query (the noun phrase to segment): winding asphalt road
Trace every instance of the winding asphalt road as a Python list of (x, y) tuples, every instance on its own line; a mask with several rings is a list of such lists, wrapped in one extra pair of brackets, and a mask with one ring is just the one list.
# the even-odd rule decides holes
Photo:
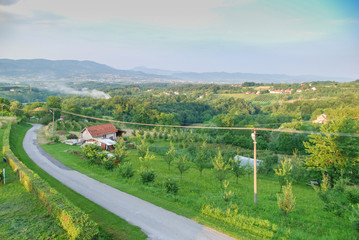
[(61, 163), (45, 152), (38, 144), (36, 138), (37, 136), (36, 131), (42, 126), (36, 123), (27, 133), (23, 142), (23, 146), (28, 155), (36, 164), (55, 178), (70, 188), (92, 201), (110, 211), (134, 225), (138, 226), (148, 235), (149, 239), (178, 240), (202, 240), (206, 239), (215, 240), (226, 240), (233, 239), (228, 236), (200, 224), (194, 221), (169, 211), (102, 183), (76, 171), (72, 170)]

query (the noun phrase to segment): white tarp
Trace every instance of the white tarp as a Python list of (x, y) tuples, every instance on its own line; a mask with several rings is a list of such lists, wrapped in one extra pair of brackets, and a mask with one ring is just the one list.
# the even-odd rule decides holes
[[(254, 166), (254, 160), (255, 159), (246, 157), (238, 155), (234, 157), (235, 162), (236, 161), (241, 160), (241, 166), (245, 165), (249, 163), (252, 166)], [(261, 164), (262, 160), (257, 159), (257, 166), (259, 166)]]

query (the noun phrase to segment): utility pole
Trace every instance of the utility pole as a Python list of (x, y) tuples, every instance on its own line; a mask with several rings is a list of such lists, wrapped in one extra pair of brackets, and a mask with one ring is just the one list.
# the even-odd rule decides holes
[(257, 204), (257, 165), (256, 154), (257, 156), (256, 151), (256, 143), (257, 145), (256, 138), (256, 130), (254, 130), (254, 131), (251, 135), (252, 138), (254, 142), (254, 203)]
[(49, 109), (50, 113), (51, 111), (53, 115), (52, 128), (52, 135), (54, 138), (54, 110), (52, 109), (53, 110)]

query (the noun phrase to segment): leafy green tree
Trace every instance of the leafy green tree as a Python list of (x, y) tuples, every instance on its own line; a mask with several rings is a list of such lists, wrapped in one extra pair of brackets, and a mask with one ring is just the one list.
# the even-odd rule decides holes
[(177, 160), (176, 165), (177, 163), (177, 167), (180, 173), (180, 177), (182, 181), (182, 179), (183, 173), (187, 171), (189, 168), (190, 170), (190, 163), (187, 158), (187, 155), (184, 155), (180, 156)]
[(348, 179), (344, 179), (343, 177), (336, 181), (333, 188), (330, 187), (329, 179), (328, 175), (324, 175), (321, 186), (319, 187), (314, 187), (315, 190), (318, 194), (319, 198), (323, 201), (324, 205), (324, 210), (334, 214), (338, 218), (338, 222), (340, 222), (340, 220), (345, 214), (348, 210), (350, 205), (349, 202), (344, 193), (348, 183)]
[(230, 160), (232, 172), (233, 172), (236, 178), (236, 184), (238, 184), (238, 181), (239, 177), (245, 174), (245, 172), (244, 168), (241, 164), (241, 160), (239, 158), (235, 160)]
[(118, 163), (123, 163), (127, 157), (128, 155), (128, 153), (127, 148), (123, 139), (122, 137), (121, 139), (117, 141), (117, 142), (114, 146), (115, 149), (114, 150), (112, 153), (114, 154), (115, 158)]
[(83, 153), (86, 158), (87, 159), (88, 159), (90, 164), (100, 164), (101, 162), (101, 160), (98, 153), (101, 151), (100, 147), (94, 144), (87, 144), (82, 147), (82, 149)]
[(61, 107), (62, 101), (61, 97), (57, 96), (49, 96), (48, 98), (47, 96), (46, 102), (47, 102), (46, 104), (48, 108), (56, 108), (60, 109)]
[(18, 101), (11, 101), (10, 104), (10, 111), (13, 115), (18, 116), (24, 115), (24, 112), (22, 110), (22, 104)]
[(138, 153), (139, 157), (143, 157), (142, 158), (146, 155), (146, 152), (148, 152), (148, 147), (149, 149), (148, 142), (147, 144), (146, 139), (137, 135), (140, 139), (140, 144), (138, 144), (136, 148), (137, 148)]
[(166, 161), (168, 166), (168, 170), (170, 170), (171, 163), (175, 160), (176, 154), (176, 153), (173, 142), (171, 140), (170, 143), (170, 148), (168, 152), (166, 154), (165, 161)]
[(149, 169), (151, 165), (152, 160), (156, 157), (155, 156), (150, 154), (149, 151), (148, 147), (145, 155), (145, 156), (142, 157), (141, 155), (139, 158), (139, 160), (143, 168), (145, 168), (146, 170), (150, 170)]
[(212, 161), (213, 166), (214, 168), (214, 172), (216, 176), (220, 183), (220, 187), (223, 188), (223, 182), (226, 178), (227, 173), (230, 168), (230, 164), (224, 160), (221, 153), (219, 149), (218, 150), (218, 156), (213, 158)]
[(248, 162), (246, 164), (242, 166), (244, 173), (247, 174), (248, 178), (249, 181), (250, 177), (252, 174), (254, 170), (253, 166)]
[(194, 160), (197, 170), (198, 169), (200, 173), (200, 177), (202, 177), (202, 173), (204, 169), (210, 167), (210, 157), (209, 155), (206, 141), (204, 141), (201, 146), (199, 151)]
[[(359, 133), (359, 127), (357, 122), (349, 118), (343, 118), (343, 119), (335, 121), (322, 125), (321, 130), (325, 134), (314, 134), (309, 136), (309, 141), (304, 143), (306, 150), (310, 155), (306, 160), (306, 164), (309, 168), (322, 171), (330, 176), (332, 180), (337, 179), (342, 171), (346, 172), (347, 176), (351, 179), (357, 177), (352, 174), (352, 167), (356, 165), (359, 160), (359, 138), (350, 136), (350, 133)], [(339, 133), (345, 133), (342, 135), (334, 135)]]
[(277, 169), (274, 169), (275, 173), (278, 177), (278, 179), (280, 186), (281, 191), (283, 186), (290, 178), (290, 176), (292, 168), (291, 162), (290, 158), (284, 158), (284, 159), (280, 161), (280, 165), (278, 165)]
[(277, 194), (277, 201), (279, 209), (280, 210), (285, 214), (285, 218), (287, 217), (288, 213), (292, 212), (294, 210), (295, 206), (295, 197), (293, 196), (291, 183), (287, 182), (286, 186), (283, 186), (282, 188), (282, 192), (281, 194)]

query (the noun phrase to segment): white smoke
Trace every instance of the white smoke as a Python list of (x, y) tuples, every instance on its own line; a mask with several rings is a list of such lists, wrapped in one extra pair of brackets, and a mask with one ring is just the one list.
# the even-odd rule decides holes
[[(51, 86), (50, 90), (51, 90), (67, 94), (71, 94), (83, 96), (87, 96), (91, 97), (96, 98), (110, 99), (111, 97), (110, 95), (102, 91), (96, 90), (97, 89), (90, 90), (86, 88), (82, 88), (81, 90), (77, 90), (73, 88), (63, 85), (59, 85), (58, 84), (52, 88)], [(54, 89), (55, 88), (57, 89)]]

